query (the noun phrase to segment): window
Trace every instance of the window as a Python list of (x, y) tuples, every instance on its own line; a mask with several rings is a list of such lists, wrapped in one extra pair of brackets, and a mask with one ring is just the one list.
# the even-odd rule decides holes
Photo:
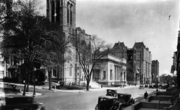
[(112, 80), (112, 70), (110, 70), (110, 80)]
[(56, 22), (60, 22), (60, 1), (57, 1), (56, 14), (57, 14), (56, 18)]
[(55, 67), (53, 70), (53, 76), (56, 77), (57, 77), (57, 72)]
[(106, 71), (103, 71), (103, 80), (107, 79), (106, 78)]
[(69, 23), (69, 3), (67, 3), (67, 23)]
[(54, 21), (54, 1), (52, 1), (51, 4), (52, 9), (51, 11), (52, 15), (51, 13), (51, 19), (53, 23)]
[(70, 67), (70, 71), (69, 69), (70, 72), (69, 75), (72, 76), (72, 68), (73, 68), (71, 63)]
[(73, 9), (73, 5), (71, 5), (70, 10), (70, 23), (72, 26), (72, 16), (73, 12), (72, 14)]

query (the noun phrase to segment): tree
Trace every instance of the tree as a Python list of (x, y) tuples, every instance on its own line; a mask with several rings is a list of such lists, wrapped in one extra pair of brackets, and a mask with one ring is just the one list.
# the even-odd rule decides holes
[(95, 36), (92, 36), (87, 43), (85, 40), (81, 40), (80, 42), (77, 42), (79, 46), (76, 47), (76, 49), (78, 57), (79, 63), (82, 69), (86, 79), (87, 84), (86, 89), (88, 92), (89, 90), (89, 86), (91, 79), (92, 74), (95, 66), (98, 64), (98, 60), (105, 56), (109, 53), (109, 47), (110, 47), (109, 45), (105, 45), (105, 42)]
[(177, 76), (173, 76), (165, 74), (162, 74), (160, 77), (160, 81), (161, 83), (172, 84), (177, 84)]
[(5, 21), (5, 19), (7, 8), (7, 4), (6, 6), (7, 2), (8, 1), (2, 0), (0, 0), (0, 26), (1, 28), (1, 24)]
[(61, 55), (65, 49), (67, 43), (63, 41), (65, 40), (64, 39), (59, 31), (60, 27), (56, 24), (51, 23), (46, 17), (42, 16), (41, 17), (37, 11), (36, 12), (36, 7), (38, 3), (37, 0), (31, 0), (33, 1), (25, 2), (19, 2), (18, 6), (20, 6), (20, 11), (12, 11), (8, 16), (6, 20), (3, 24), (3, 41), (1, 47), (4, 57), (15, 57), (19, 59), (23, 59), (24, 60), (24, 64), (22, 66), (25, 70), (24, 76), (26, 76), (25, 79), (23, 95), (25, 95), (26, 90), (28, 90), (29, 80), (30, 82), (30, 77), (35, 76), (33, 73), (37, 73), (33, 71), (35, 68), (38, 69), (36, 65), (38, 63), (46, 67), (52, 67), (61, 61), (59, 61)]

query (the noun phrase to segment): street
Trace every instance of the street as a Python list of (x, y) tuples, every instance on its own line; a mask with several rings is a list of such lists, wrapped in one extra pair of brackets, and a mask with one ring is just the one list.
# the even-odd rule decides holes
[[(46, 108), (46, 110), (94, 110), (96, 105), (98, 101), (98, 97), (101, 96), (106, 95), (106, 90), (100, 90), (98, 91), (80, 92), (81, 93), (73, 92), (57, 92), (51, 93), (41, 96), (35, 98), (35, 100), (44, 104)], [(122, 88), (118, 89), (118, 93), (127, 93), (132, 94), (132, 97), (135, 98), (143, 95), (145, 92), (146, 90), (149, 93), (153, 91), (155, 91), (155, 89), (150, 89), (144, 88), (146, 89), (140, 89), (137, 87), (134, 87), (130, 88)]]

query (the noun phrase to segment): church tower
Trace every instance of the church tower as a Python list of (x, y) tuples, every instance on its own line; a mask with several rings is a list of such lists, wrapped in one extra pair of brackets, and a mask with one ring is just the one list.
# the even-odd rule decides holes
[[(63, 38), (64, 36), (65, 40), (69, 40), (70, 37), (74, 37), (75, 36), (76, 18), (76, 0), (47, 0), (47, 18), (52, 22), (59, 24), (60, 28), (61, 27), (59, 31), (62, 32), (62, 36)], [(77, 61), (75, 57), (75, 52), (76, 54), (75, 48), (71, 46), (71, 43), (67, 44), (70, 45), (71, 48), (67, 48), (71, 51), (71, 55), (69, 52), (65, 52), (63, 55), (63, 57), (65, 60), (62, 65), (63, 66), (60, 70), (55, 70), (56, 75), (51, 77), (61, 78), (60, 79), (66, 84), (71, 84), (76, 82), (76, 67)], [(52, 69), (53, 73), (51, 74), (54, 74), (54, 69), (53, 71)], [(66, 60), (69, 59), (71, 60)]]
[(52, 22), (55, 22), (59, 24), (62, 28), (62, 30), (59, 30), (65, 33), (67, 37), (68, 36), (70, 36), (67, 34), (73, 34), (73, 30), (75, 29), (76, 25), (76, 0), (47, 0), (47, 15), (48, 19)]

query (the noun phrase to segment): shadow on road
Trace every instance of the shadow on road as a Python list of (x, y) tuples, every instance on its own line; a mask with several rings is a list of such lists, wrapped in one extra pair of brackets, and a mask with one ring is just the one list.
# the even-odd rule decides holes
[(16, 85), (8, 83), (0, 82), (0, 110), (18, 110), (16, 109), (21, 110), (45, 110), (45, 106), (44, 108), (43, 104), (35, 102), (34, 99), (34, 97), (24, 96), (21, 95), (21, 89)]

